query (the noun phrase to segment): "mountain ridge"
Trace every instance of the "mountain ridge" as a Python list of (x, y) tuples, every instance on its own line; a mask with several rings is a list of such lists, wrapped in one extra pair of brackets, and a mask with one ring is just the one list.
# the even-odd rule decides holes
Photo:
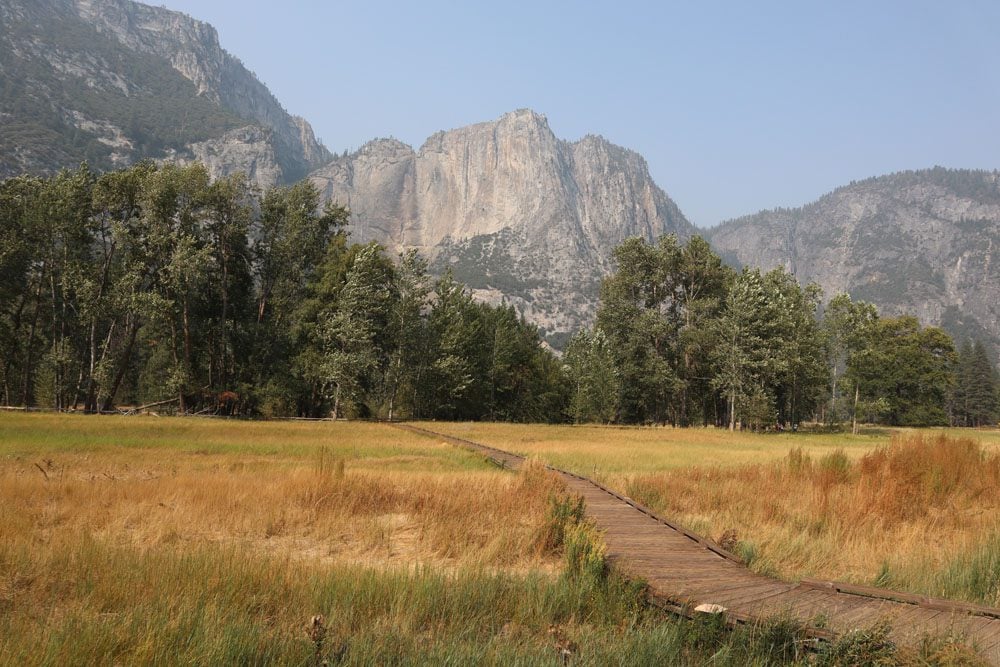
[(904, 171), (850, 182), (800, 207), (765, 210), (705, 228), (694, 228), (671, 198), (653, 181), (643, 155), (591, 133), (572, 141), (556, 137), (543, 114), (520, 108), (496, 119), (433, 133), (416, 148), (393, 138), (374, 139), (349, 155), (331, 156), (304, 119), (289, 114), (262, 82), (220, 44), (216, 28), (183, 13), (127, 0), (0, 0), (0, 177), (26, 172), (50, 173), (86, 160), (99, 169), (113, 169), (143, 159), (204, 162), (214, 178), (242, 170), (262, 189), (308, 177), (331, 199), (352, 209), (351, 230), (356, 241), (376, 240), (394, 251), (415, 247), (426, 255), (437, 274), (450, 269), (481, 299), (494, 303), (507, 300), (544, 329), (551, 343), (561, 344), (572, 331), (593, 321), (601, 277), (614, 270), (610, 250), (630, 235), (652, 240), (663, 233), (704, 235), (728, 262), (768, 267), (783, 266), (803, 279), (818, 281), (829, 297), (841, 290), (876, 304), (886, 313), (912, 312), (928, 323), (942, 325), (958, 338), (979, 337), (1000, 352), (1000, 286), (994, 248), (1000, 246), (1000, 178), (996, 171), (933, 169)]
[(981, 338), (996, 350), (1000, 344), (1000, 276), (993, 261), (994, 248), (1000, 248), (1000, 171), (935, 168), (903, 171), (850, 182), (801, 207), (766, 210), (724, 222), (705, 231), (713, 246), (728, 258), (765, 269), (781, 265), (804, 281), (819, 282), (828, 298), (841, 291), (873, 303), (888, 314), (915, 313), (926, 323), (943, 326), (958, 339)]

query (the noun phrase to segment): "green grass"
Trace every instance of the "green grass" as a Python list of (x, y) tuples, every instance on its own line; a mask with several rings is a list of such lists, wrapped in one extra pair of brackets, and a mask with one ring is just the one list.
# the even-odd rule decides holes
[[(744, 665), (809, 664), (799, 628), (783, 619), (730, 631), (711, 616), (692, 622), (669, 617), (643, 603), (642, 588), (611, 575), (589, 579), (488, 573), (481, 571), (379, 571), (358, 567), (316, 568), (293, 561), (258, 558), (233, 550), (210, 548), (159, 548), (144, 552), (110, 546), (98, 540), (85, 540), (72, 552), (54, 553), (42, 563), (32, 555), (0, 548), (5, 587), (0, 598), (0, 663), (26, 665), (117, 663), (142, 664), (253, 664), (310, 665), (326, 660), (331, 664), (374, 665), (450, 664), (561, 665), (559, 646), (567, 646), (573, 665)], [(322, 615), (325, 634), (320, 642), (308, 630), (313, 616)], [(883, 654), (897, 658), (895, 647), (878, 645)]]
[(113, 453), (140, 461), (163, 461), (172, 457), (236, 460), (262, 458), (271, 461), (299, 461), (314, 458), (323, 447), (336, 457), (348, 459), (358, 466), (376, 466), (385, 470), (463, 470), (488, 468), (482, 457), (442, 443), (377, 424), (358, 422), (259, 422), (238, 420), (133, 416), (62, 415), (10, 412), (0, 412), (0, 457), (36, 457), (60, 453), (87, 454)]

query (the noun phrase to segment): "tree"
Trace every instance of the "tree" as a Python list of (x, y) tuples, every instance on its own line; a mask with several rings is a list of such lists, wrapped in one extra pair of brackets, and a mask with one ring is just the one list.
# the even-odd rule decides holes
[(792, 275), (779, 268), (767, 273), (764, 277), (769, 301), (777, 305), (773, 310), (775, 318), (772, 329), (771, 350), (773, 373), (770, 379), (771, 389), (775, 397), (779, 422), (796, 424), (804, 418), (815, 414), (828, 379), (823, 334), (816, 314), (822, 297), (822, 290), (813, 282), (802, 288)]
[(775, 304), (770, 302), (759, 270), (745, 269), (732, 280), (721, 315), (715, 324), (719, 343), (713, 350), (712, 358), (715, 374), (711, 383), (726, 396), (729, 430), (734, 430), (743, 413), (750, 407), (755, 419), (765, 419), (773, 414), (772, 399), (766, 392), (766, 378), (774, 363), (769, 347), (775, 323)]
[(319, 192), (311, 182), (305, 181), (289, 187), (275, 188), (266, 193), (261, 203), (261, 214), (252, 232), (256, 240), (252, 247), (258, 291), (256, 322), (263, 323), (270, 309), (276, 309), (275, 319), (287, 317), (292, 305), (302, 297), (302, 292), (325, 255), (331, 237), (341, 232), (348, 222), (349, 214), (345, 208), (332, 204), (327, 204), (319, 215)]
[(253, 378), (239, 367), (239, 361), (244, 361), (249, 355), (246, 325), (250, 321), (249, 312), (253, 286), (251, 273), (252, 259), (248, 238), (250, 227), (255, 215), (256, 195), (245, 174), (238, 172), (230, 176), (218, 179), (210, 185), (205, 195), (205, 230), (211, 257), (208, 279), (210, 310), (206, 313), (209, 351), (206, 384), (220, 391), (232, 389), (235, 381), (248, 382)]
[(487, 401), (487, 382), (490, 355), (486, 345), (485, 327), (479, 310), (464, 287), (455, 281), (449, 271), (434, 284), (435, 297), (428, 316), (428, 329), (433, 347), (429, 350), (431, 362), (420, 401), (420, 412), (440, 418), (467, 419), (479, 417)]
[(569, 407), (569, 413), (575, 423), (588, 422), (610, 423), (616, 419), (618, 411), (618, 399), (620, 392), (617, 373), (609, 343), (601, 330), (597, 329), (593, 331), (582, 330), (575, 335), (568, 344), (563, 359), (571, 388), (571, 397)]
[(348, 246), (345, 228), (349, 218), (348, 210), (328, 204), (319, 214), (319, 191), (307, 183), (268, 191), (261, 200), (259, 216), (251, 223), (250, 235), (254, 240), (250, 247), (253, 271), (253, 316), (246, 324), (250, 332), (248, 365), (253, 378), (247, 383), (257, 391), (261, 410), (268, 414), (294, 413), (305, 416), (317, 416), (325, 410), (325, 382), (318, 373), (321, 363), (321, 326), (325, 326), (328, 310), (340, 293), (356, 253)]
[[(858, 433), (858, 417), (863, 385), (867, 396), (867, 385), (874, 380), (869, 371), (878, 355), (877, 339), (878, 315), (873, 305), (863, 302), (852, 302), (847, 294), (838, 294), (829, 303), (825, 312), (823, 325), (827, 341), (827, 358), (832, 378), (831, 397), (831, 411), (835, 410), (839, 384), (837, 378), (841, 376), (849, 394), (853, 394), (850, 409), (853, 434)], [(871, 402), (869, 413), (876, 408), (881, 412), (881, 404)]]
[(700, 406), (702, 422), (707, 425), (711, 418), (711, 410), (715, 403), (710, 378), (710, 360), (712, 351), (716, 344), (712, 322), (717, 318), (725, 297), (727, 285), (732, 278), (731, 271), (711, 249), (708, 243), (699, 236), (693, 236), (683, 248), (677, 268), (676, 295), (679, 324), (678, 344), (681, 361), (678, 371), (681, 387), (679, 401), (679, 423), (684, 426), (691, 424), (693, 411)]
[(978, 339), (974, 342), (966, 340), (959, 352), (956, 367), (956, 381), (951, 398), (952, 423), (955, 425), (976, 427), (996, 423), (998, 416), (998, 380), (996, 371), (982, 343)]
[[(209, 176), (204, 166), (196, 164), (189, 167), (164, 166), (149, 178), (146, 184), (143, 224), (152, 281), (152, 292), (158, 299), (146, 316), (157, 320), (168, 331), (172, 360), (167, 383), (177, 393), (180, 412), (186, 411), (188, 395), (197, 385), (196, 346), (202, 339), (196, 332), (201, 322), (192, 315), (204, 294), (212, 256), (204, 235), (203, 219), (205, 198), (209, 185)], [(124, 374), (120, 373), (111, 388), (104, 409), (110, 408)], [(131, 336), (133, 340), (139, 325), (135, 322)]]
[(151, 308), (155, 298), (149, 293), (154, 267), (150, 264), (157, 259), (149, 250), (142, 220), (146, 187), (158, 168), (150, 162), (143, 162), (128, 169), (104, 174), (94, 184), (92, 206), (95, 213), (91, 221), (94, 263), (92, 272), (82, 278), (78, 285), (79, 309), (87, 328), (87, 344), (83, 366), (74, 401), (82, 400), (86, 411), (97, 411), (107, 401), (111, 386), (120, 369), (127, 368), (131, 359), (141, 313)]
[(626, 239), (613, 253), (618, 270), (602, 282), (597, 324), (609, 343), (620, 380), (618, 404), (621, 418), (630, 422), (645, 421), (662, 422), (671, 417), (676, 422), (677, 412), (672, 400), (682, 385), (677, 374), (679, 324), (675, 297), (677, 269), (682, 254), (675, 237), (670, 235), (661, 238), (655, 246), (638, 237)]
[(324, 382), (327, 396), (332, 402), (331, 415), (334, 419), (340, 417), (342, 404), (357, 401), (364, 385), (366, 376), (374, 370), (380, 358), (378, 344), (379, 328), (386, 318), (391, 297), (389, 276), (386, 275), (384, 260), (378, 246), (373, 243), (362, 248), (356, 256), (339, 299), (326, 316), (319, 330), (321, 346), (321, 363), (318, 371)]
[(428, 304), (430, 288), (426, 262), (414, 249), (401, 254), (395, 274), (395, 291), (397, 298), (392, 308), (391, 323), (391, 357), (386, 368), (387, 417), (390, 421), (397, 415), (398, 399), (401, 394), (409, 396), (411, 412), (415, 402), (414, 396), (426, 370), (427, 333), (422, 314)]
[(871, 346), (862, 354), (858, 355), (848, 374), (856, 381), (856, 392), (870, 404), (884, 406), (884, 419), (892, 425), (921, 426), (947, 424), (946, 404), (955, 383), (955, 364), (957, 359), (952, 341), (946, 333), (935, 327), (922, 327), (917, 319), (911, 316), (878, 319), (872, 331)]

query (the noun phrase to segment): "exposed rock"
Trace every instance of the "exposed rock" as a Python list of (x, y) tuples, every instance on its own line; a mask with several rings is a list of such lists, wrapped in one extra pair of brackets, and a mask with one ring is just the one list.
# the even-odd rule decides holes
[(328, 162), (331, 157), (327, 149), (316, 141), (311, 128), (305, 120), (288, 114), (271, 92), (236, 58), (220, 47), (216, 28), (182, 13), (127, 0), (73, 0), (80, 16), (102, 32), (110, 33), (128, 48), (168, 59), (176, 70), (195, 84), (199, 93), (213, 100), (242, 118), (254, 121), (273, 131), (274, 150), (282, 166), (284, 179), (290, 181), (299, 179), (310, 170)]
[(611, 270), (610, 251), (628, 236), (641, 236), (651, 240), (667, 232), (686, 237), (694, 230), (675, 205), (651, 179), (643, 157), (592, 135), (573, 143), (557, 139), (542, 116), (530, 110), (518, 110), (495, 121), (433, 134), (418, 151), (394, 139), (379, 139), (311, 174), (327, 198), (348, 206), (352, 213), (351, 234), (358, 241), (376, 240), (394, 251), (415, 247), (431, 258), (437, 272), (449, 268), (483, 300), (513, 302), (527, 317), (543, 327), (556, 344), (594, 317), (600, 278)]
[(804, 281), (814, 281), (822, 286), (828, 298), (841, 291), (874, 303), (886, 314), (913, 313), (929, 324), (943, 325), (960, 340), (972, 335), (1000, 347), (1000, 275), (996, 256), (1000, 250), (1000, 174), (993, 172), (938, 169), (899, 173), (849, 184), (800, 209), (767, 211), (724, 223), (710, 232), (711, 243), (721, 253), (741, 263), (766, 268), (784, 266)]
[(172, 160), (182, 164), (194, 161), (200, 161), (206, 166), (212, 178), (224, 177), (236, 172), (244, 172), (249, 180), (265, 190), (281, 183), (283, 174), (274, 151), (271, 132), (258, 126), (249, 126), (230, 131), (217, 138), (189, 145), (189, 155), (181, 155), (173, 156)]
[(189, 159), (206, 155), (213, 177), (243, 168), (254, 169), (254, 179), (262, 188), (298, 180), (331, 158), (306, 121), (288, 114), (265, 86), (234, 57), (221, 48), (215, 28), (180, 13), (127, 0), (0, 0), (0, 84), (7, 94), (0, 101), (0, 112), (5, 120), (0, 129), (0, 178), (26, 171), (49, 173), (87, 160), (98, 169), (118, 167), (146, 158), (161, 159), (174, 155)]

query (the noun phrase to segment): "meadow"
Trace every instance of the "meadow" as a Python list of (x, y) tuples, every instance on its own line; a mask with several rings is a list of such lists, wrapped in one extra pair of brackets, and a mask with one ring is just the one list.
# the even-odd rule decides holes
[(697, 429), (530, 426), (490, 424), (424, 424), (429, 428), (514, 451), (594, 478), (738, 553), (756, 570), (790, 580), (811, 577), (878, 586), (1000, 607), (1000, 430), (914, 429), (873, 430), (856, 436), (846, 433), (755, 433)]
[[(730, 665), (791, 663), (836, 664), (836, 651), (806, 659), (798, 629), (780, 621), (728, 632), (713, 622), (681, 622), (646, 604), (642, 582), (629, 582), (602, 566), (600, 537), (573, 517), (558, 481), (535, 462), (515, 473), (496, 468), (480, 456), (440, 442), (383, 425), (363, 423), (260, 422), (150, 417), (104, 417), (0, 413), (0, 664), (178, 663), (371, 664), (703, 664)], [(580, 452), (590, 467), (600, 460), (601, 438), (617, 443), (616, 435), (646, 434), (644, 430), (571, 429), (545, 436), (567, 456), (572, 444), (561, 441), (565, 433), (592, 439)], [(630, 474), (624, 464), (607, 475), (653, 490), (659, 475), (678, 473), (652, 463)], [(918, 664), (936, 656), (968, 656), (946, 641), (922, 647), (922, 654), (891, 653), (893, 661)], [(545, 427), (481, 426), (522, 439), (531, 430), (551, 434)], [(867, 650), (885, 650), (876, 633)], [(859, 442), (857, 456), (872, 449)], [(448, 425), (466, 435), (467, 425)], [(719, 450), (719, 461), (736, 455)], [(770, 460), (782, 466), (777, 449)]]

